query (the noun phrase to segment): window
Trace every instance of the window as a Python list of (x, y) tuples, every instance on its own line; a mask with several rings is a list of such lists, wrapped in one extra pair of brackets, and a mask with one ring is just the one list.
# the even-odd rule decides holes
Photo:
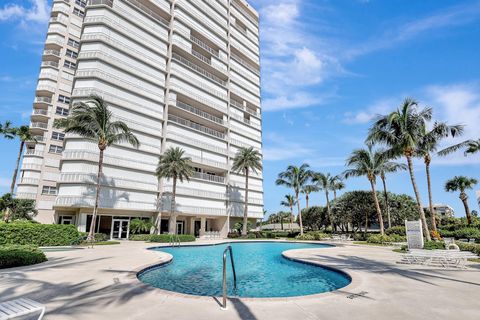
[(72, 62), (68, 60), (65, 60), (64, 64), (64, 68), (65, 67), (72, 69), (75, 69), (76, 67), (76, 63)]
[(79, 42), (74, 40), (70, 38), (69, 37), (68, 42), (67, 44), (72, 47), (77, 48), (78, 48), (80, 44)]
[(52, 186), (43, 186), (42, 190), (42, 194), (45, 195), (56, 195), (57, 193), (57, 188)]
[(63, 150), (63, 147), (55, 145), (50, 145), (49, 149), (49, 153), (52, 153), (61, 154)]
[(76, 217), (72, 216), (59, 216), (59, 224), (74, 224), (74, 218)]
[(64, 95), (59, 95), (58, 100), (58, 101), (63, 103), (68, 104), (70, 103), (70, 97), (62, 96)]
[(78, 57), (78, 53), (69, 49), (67, 49), (66, 52), (66, 56), (68, 56), (68, 57), (76, 59)]
[(83, 17), (85, 13), (81, 10), (77, 8), (74, 8), (73, 13), (74, 14), (80, 17)]
[(68, 116), (69, 112), (69, 110), (65, 108), (60, 107), (56, 107), (56, 112), (54, 112), (58, 115), (64, 116)]
[(56, 132), (52, 132), (52, 138), (53, 140), (62, 141), (64, 140), (65, 135), (64, 133)]
[(87, 1), (81, 0), (75, 0), (75, 4), (76, 4), (84, 8), (86, 7)]

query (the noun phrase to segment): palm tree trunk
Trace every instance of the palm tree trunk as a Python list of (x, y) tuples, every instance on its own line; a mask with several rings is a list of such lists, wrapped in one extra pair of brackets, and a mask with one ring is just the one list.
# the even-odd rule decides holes
[(468, 197), (463, 191), (460, 195), (460, 198), (464, 206), (467, 220), (467, 224), (470, 225), (471, 225), (471, 214), (469, 208), (468, 201)]
[(377, 195), (374, 181), (371, 179), (369, 179), (371, 184), (372, 192), (373, 197), (377, 213), (378, 220), (380, 228), (380, 231), (381, 235), (384, 235), (384, 229), (383, 218), (382, 213)]
[(92, 241), (94, 240), (96, 225), (96, 220), (98, 209), (99, 204), (100, 188), (103, 165), (104, 152), (104, 148), (100, 147), (98, 148), (100, 149), (99, 156), (99, 161), (98, 168), (96, 185), (96, 189), (95, 202), (93, 211), (91, 224), (89, 232), (87, 239), (87, 241)]
[(300, 235), (303, 235), (303, 227), (302, 216), (301, 212), (299, 199), (298, 194), (298, 192), (296, 192), (296, 197), (298, 212), (298, 216), (300, 228)]
[(334, 230), (334, 225), (331, 213), (331, 210), (329, 202), (329, 194), (327, 190), (325, 192), (326, 199), (327, 211), (329, 218), (332, 230), (332, 233)]
[(381, 178), (383, 186), (384, 192), (385, 206), (385, 210), (387, 214), (387, 218), (388, 228), (391, 228), (391, 219), (389, 207), (388, 195), (385, 176), (382, 175)]
[(334, 201), (336, 201), (337, 197), (336, 189), (333, 190), (334, 196)]
[(169, 232), (172, 233), (172, 230), (174, 235), (178, 234), (177, 233), (176, 218), (175, 208), (176, 192), (177, 176), (173, 176), (172, 196), (171, 205), (170, 219), (171, 229), (173, 229)]
[(365, 210), (365, 222), (364, 237), (366, 238), (367, 231), (368, 227), (368, 210)]
[(290, 230), (292, 230), (294, 221), (293, 206), (292, 204), (290, 207)]
[(427, 183), (428, 191), (429, 203), (429, 207), (431, 218), (432, 229), (433, 231), (437, 231), (435, 213), (433, 208), (432, 191), (431, 185), (430, 166), (430, 159), (426, 157), (425, 158), (425, 164)]
[(21, 158), (25, 142), (22, 140), (21, 139), (19, 152), (17, 157), (16, 166), (14, 170), (11, 184), (10, 189), (10, 193), (13, 197), (14, 190), (15, 188), (18, 171)]
[(306, 209), (310, 208), (309, 207), (309, 195), (310, 194), (306, 193)]
[(418, 209), (419, 213), (423, 226), (425, 234), (427, 241), (431, 241), (431, 239), (423, 208), (419, 192), (417, 186), (413, 170), (413, 164), (412, 159), (410, 155), (406, 155), (406, 156), (410, 177), (414, 191), (417, 202)]
[(247, 168), (245, 168), (245, 196), (244, 213), (242, 231), (242, 236), (246, 236), (247, 234), (248, 212), (248, 187), (249, 169)]

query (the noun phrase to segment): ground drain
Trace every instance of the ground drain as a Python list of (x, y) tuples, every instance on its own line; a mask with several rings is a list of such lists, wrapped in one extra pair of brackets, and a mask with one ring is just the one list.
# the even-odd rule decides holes
[(367, 294), (369, 293), (365, 291), (361, 291), (360, 293), (354, 293), (347, 296), (348, 299), (353, 299), (363, 297)]

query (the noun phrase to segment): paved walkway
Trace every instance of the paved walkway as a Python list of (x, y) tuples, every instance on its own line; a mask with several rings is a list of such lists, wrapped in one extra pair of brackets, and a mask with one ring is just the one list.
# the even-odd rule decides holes
[(49, 261), (38, 265), (0, 271), (0, 302), (25, 296), (47, 305), (46, 319), (143, 319), (193, 319), (197, 320), (228, 319), (346, 319), (350, 320), (363, 319), (421, 319), (476, 320), (480, 318), (480, 264), (472, 264), (467, 270), (451, 270), (395, 264), (401, 256), (386, 248), (347, 245), (331, 248), (292, 250), (285, 253), (289, 257), (332, 266), (348, 272), (353, 278), (352, 284), (335, 292), (299, 298), (275, 299), (237, 299), (229, 301), (229, 310), (221, 311), (217, 300), (209, 297), (191, 297), (167, 292), (141, 284), (136, 280), (135, 273), (140, 267), (158, 262), (162, 259), (168, 259), (167, 255), (145, 250), (150, 244), (135, 242), (125, 242), (120, 245), (108, 246), (98, 246), (93, 249), (53, 252), (47, 253)]

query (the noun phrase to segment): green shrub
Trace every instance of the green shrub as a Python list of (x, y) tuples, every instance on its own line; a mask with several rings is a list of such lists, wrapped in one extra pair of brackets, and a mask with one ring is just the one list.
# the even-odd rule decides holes
[(227, 237), (230, 238), (238, 238), (241, 236), (236, 232), (231, 232), (229, 233), (228, 233)]
[(364, 233), (354, 233), (353, 236), (354, 241), (366, 241), (368, 237), (368, 234), (366, 237)]
[(462, 251), (470, 251), (475, 254), (480, 255), (480, 244), (472, 243), (467, 243), (459, 241), (456, 242), (456, 243)]
[[(163, 234), (159, 235), (152, 234), (150, 237), (149, 241), (151, 242), (162, 243), (170, 243), (172, 238), (170, 234)], [(194, 236), (192, 235), (178, 235), (177, 241), (178, 240), (181, 242), (192, 242), (196, 240)]]
[(14, 267), (30, 265), (39, 263), (47, 261), (45, 254), (35, 246), (27, 245), (4, 245), (0, 247), (0, 269)]
[(455, 238), (473, 238), (480, 239), (480, 229), (473, 227), (465, 227), (467, 228), (462, 228), (454, 231)]
[(0, 245), (13, 244), (43, 246), (55, 246), (70, 245), (80, 241), (80, 235), (75, 226), (73, 225), (49, 224), (19, 223), (0, 223)]
[(262, 231), (262, 237), (264, 238), (271, 239), (275, 238), (275, 236), (273, 232), (269, 231)]
[(426, 241), (424, 244), (424, 249), (427, 250), (445, 249), (445, 245), (443, 241)]
[(246, 238), (251, 239), (256, 239), (257, 237), (257, 235), (256, 234), (252, 232), (253, 233), (248, 233)]
[(300, 240), (311, 241), (316, 240), (314, 235), (312, 234), (306, 233), (302, 235), (297, 235), (295, 238), (295, 239)]
[(398, 242), (402, 242), (406, 241), (406, 237), (395, 234), (389, 235), (391, 236), (384, 235), (374, 234), (376, 235), (371, 235), (367, 238), (367, 242), (370, 243), (381, 244)]
[(406, 236), (405, 226), (395, 226), (390, 228), (389, 228), (385, 230), (385, 232), (387, 235), (391, 235), (394, 234), (402, 236)]
[(331, 237), (331, 235), (320, 232), (309, 232), (306, 234), (310, 234), (314, 236), (315, 240), (322, 240), (327, 239)]
[(151, 236), (151, 234), (134, 234), (129, 236), (129, 240), (134, 241), (149, 241)]

